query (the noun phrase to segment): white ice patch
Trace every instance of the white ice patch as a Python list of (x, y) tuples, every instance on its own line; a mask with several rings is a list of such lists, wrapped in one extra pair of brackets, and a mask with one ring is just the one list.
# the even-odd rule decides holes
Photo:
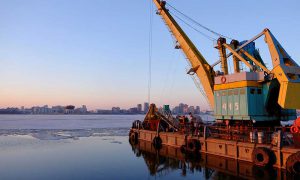
[(127, 136), (129, 131), (129, 128), (102, 128), (98, 129), (80, 129), (70, 130), (46, 129), (38, 129), (40, 130), (34, 129), (18, 130), (14, 129), (10, 130), (0, 130), (0, 136), (14, 136), (18, 135), (25, 136), (30, 136), (37, 139), (42, 140), (57, 140), (68, 139), (72, 139), (76, 140), (82, 137), (94, 137), (115, 136)]

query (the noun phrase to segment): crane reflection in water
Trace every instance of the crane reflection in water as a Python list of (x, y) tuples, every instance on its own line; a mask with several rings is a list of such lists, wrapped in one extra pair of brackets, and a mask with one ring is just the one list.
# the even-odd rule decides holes
[(144, 141), (139, 141), (137, 144), (131, 143), (132, 150), (136, 157), (143, 158), (151, 176), (160, 177), (168, 177), (171, 173), (180, 171), (181, 176), (191, 178), (194, 176), (203, 179), (237, 179), (235, 178), (244, 179), (274, 179), (291, 178), (290, 175), (282, 171), (271, 168), (264, 168), (253, 166), (251, 163), (239, 161), (232, 159), (227, 159), (218, 156), (205, 154), (184, 154), (177, 148), (166, 146), (162, 146), (162, 148), (158, 150), (153, 147), (152, 143)]

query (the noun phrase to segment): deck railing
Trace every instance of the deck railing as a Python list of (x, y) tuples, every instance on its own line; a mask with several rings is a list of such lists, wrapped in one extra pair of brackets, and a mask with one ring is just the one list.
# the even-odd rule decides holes
[[(199, 123), (193, 123), (195, 124), (188, 123), (179, 124), (179, 126), (177, 133), (181, 133), (188, 136), (197, 137), (210, 137), (227, 140), (231, 140), (239, 142), (243, 142), (265, 144), (270, 144), (276, 146), (286, 146), (295, 144), (294, 141), (293, 135), (290, 131), (290, 127), (257, 127), (235, 126), (234, 127), (228, 126), (219, 126), (207, 124)], [(142, 125), (141, 121), (135, 121), (132, 126), (132, 128), (137, 129), (144, 129), (143, 125)], [(160, 129), (157, 131), (165, 131)], [(170, 132), (172, 131), (167, 131)]]
[(232, 140), (240, 142), (247, 142), (254, 143), (267, 144), (278, 145), (279, 142), (283, 145), (293, 145), (293, 136), (290, 132), (290, 127), (277, 127), (273, 128), (269, 127), (238, 127), (220, 126), (216, 126), (200, 124), (195, 123), (194, 125), (189, 124), (182, 124), (180, 127), (182, 133), (190, 136), (201, 137), (210, 137), (227, 140)]

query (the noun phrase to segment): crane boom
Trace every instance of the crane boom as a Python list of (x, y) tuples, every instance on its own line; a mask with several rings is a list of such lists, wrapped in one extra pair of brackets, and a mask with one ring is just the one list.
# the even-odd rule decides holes
[(212, 67), (210, 66), (202, 55), (198, 50), (191, 40), (189, 38), (168, 11), (165, 6), (166, 2), (165, 1), (157, 0), (153, 0), (158, 9), (158, 13), (162, 18), (163, 19), (173, 35), (176, 39), (180, 46), (180, 47), (186, 56), (190, 63), (192, 67), (191, 71), (197, 74), (198, 79), (199, 78), (208, 99), (210, 105), (213, 110), (214, 107), (214, 94), (213, 90), (214, 84), (214, 77), (215, 73)]
[[(300, 109), (300, 103), (298, 95), (300, 90), (300, 66), (288, 54), (268, 29), (265, 30), (253, 38), (245, 42), (240, 42), (234, 39), (228, 44), (223, 36), (219, 37), (215, 48), (219, 50), (220, 61), (211, 66), (207, 62), (173, 17), (171, 12), (166, 7), (166, 1), (162, 0), (153, 0), (158, 9), (157, 13), (161, 16), (165, 23), (176, 40), (176, 49), (182, 49), (192, 67), (187, 74), (196, 74), (202, 85), (211, 108), (214, 109), (214, 115), (217, 120), (221, 122), (226, 122), (226, 124), (235, 124), (239, 125), (243, 122), (250, 126), (257, 126), (279, 125), (281, 121), (295, 120), (296, 116), (296, 109)], [(268, 69), (255, 46), (254, 41), (264, 35), (265, 40), (268, 45), (273, 65), (273, 69)], [(232, 55), (234, 64), (234, 73), (229, 73), (227, 59)], [(213, 66), (221, 62), (221, 72), (214, 72)], [(245, 70), (240, 68), (241, 63), (247, 66)], [(225, 53), (230, 50), (230, 54)]]

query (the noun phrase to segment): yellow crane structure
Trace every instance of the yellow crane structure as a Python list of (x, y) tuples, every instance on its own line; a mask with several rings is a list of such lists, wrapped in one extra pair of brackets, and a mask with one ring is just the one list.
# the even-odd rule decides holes
[[(131, 144), (137, 144), (141, 140), (140, 147), (145, 147), (145, 142), (151, 141), (154, 149), (161, 149), (165, 145), (179, 148), (184, 153), (207, 153), (234, 159), (240, 161), (247, 161), (259, 166), (284, 168), (291, 173), (300, 174), (300, 116), (297, 120), (296, 109), (300, 109), (300, 67), (288, 54), (274, 36), (268, 28), (249, 40), (240, 42), (222, 35), (200, 25), (205, 29), (219, 36), (215, 47), (218, 51), (220, 60), (210, 65), (172, 16), (182, 20), (171, 11), (169, 7), (184, 16), (189, 18), (169, 4), (162, 0), (153, 0), (157, 8), (157, 14), (160, 15), (176, 40), (175, 48), (182, 50), (191, 66), (187, 73), (192, 75), (196, 74), (202, 85), (210, 105), (214, 112), (215, 119), (220, 123), (212, 124), (204, 123), (191, 116), (190, 122), (186, 116), (179, 116), (175, 119), (169, 111), (169, 106), (165, 107), (160, 111), (152, 104), (143, 122), (138, 120), (134, 122), (129, 134)], [(265, 64), (254, 42), (254, 41), (263, 36), (270, 52), (273, 67), (269, 69)], [(289, 120), (295, 120), (291, 127), (283, 127), (280, 123)], [(229, 71), (228, 62), (233, 61), (233, 72)], [(219, 71), (214, 69), (219, 63), (221, 67)], [(231, 39), (231, 43), (226, 43), (227, 39)]]
[(208, 98), (211, 107), (214, 107), (214, 91), (213, 93), (214, 79), (215, 73), (213, 69), (199, 51), (189, 38), (174, 19), (166, 9), (165, 6), (165, 1), (153, 0), (156, 5), (158, 9), (157, 13), (161, 16), (178, 42), (180, 46), (177, 48), (181, 48), (185, 55), (186, 55), (192, 66), (192, 69), (189, 71), (192, 71), (197, 74), (197, 75), (201, 82)]
[[(195, 73), (199, 79), (205, 92), (210, 105), (214, 112), (216, 119), (225, 122), (242, 122), (259, 125), (266, 125), (266, 123), (274, 122), (278, 123), (285, 120), (292, 120), (296, 119), (296, 109), (300, 109), (300, 67), (288, 54), (272, 34), (269, 29), (265, 29), (255, 37), (243, 43), (233, 39), (230, 44), (226, 44), (226, 38), (222, 37), (218, 39), (216, 48), (219, 52), (220, 60), (214, 64), (210, 65), (172, 16), (166, 6), (166, 1), (160, 0), (153, 0), (157, 8), (157, 14), (161, 16), (171, 33), (175, 38), (177, 43), (176, 48), (181, 49), (186, 56), (191, 65), (191, 69), (187, 73)], [(262, 36), (264, 37), (269, 49), (272, 61), (273, 69), (269, 70), (265, 65), (257, 50), (255, 54), (248, 50), (249, 45)], [(230, 56), (232, 56), (234, 68), (234, 73), (229, 74), (228, 69), (228, 61)], [(248, 72), (241, 72), (240, 63), (244, 64), (249, 68)], [(221, 72), (214, 71), (214, 67), (221, 62)]]

